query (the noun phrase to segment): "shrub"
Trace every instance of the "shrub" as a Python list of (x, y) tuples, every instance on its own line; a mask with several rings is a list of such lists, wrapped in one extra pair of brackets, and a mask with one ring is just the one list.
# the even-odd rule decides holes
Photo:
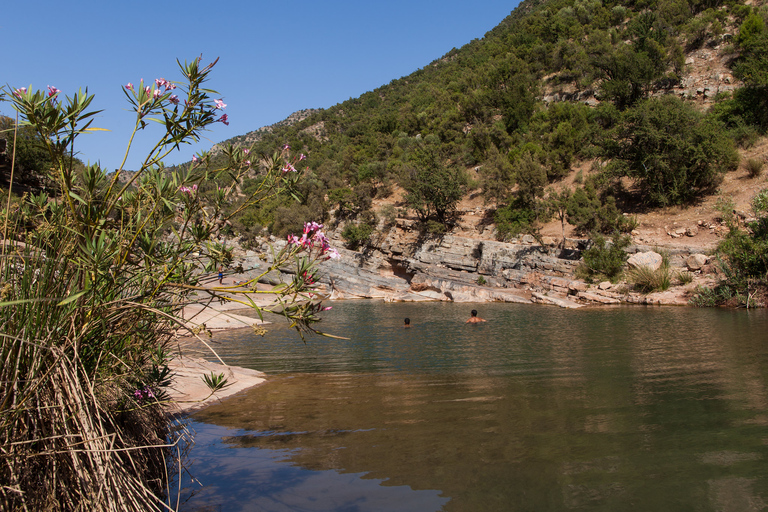
[(611, 195), (601, 200), (595, 187), (594, 182), (590, 180), (582, 187), (577, 188), (569, 199), (566, 210), (568, 222), (574, 226), (576, 232), (583, 234), (595, 232), (595, 233), (608, 234), (618, 231), (625, 232), (634, 229), (631, 222), (627, 221), (616, 206), (615, 200)]
[(585, 277), (591, 280), (597, 277), (604, 277), (614, 282), (619, 276), (628, 257), (625, 250), (629, 245), (631, 241), (630, 237), (616, 233), (612, 237), (610, 242), (600, 234), (593, 235), (591, 247), (584, 251), (582, 255), (583, 261), (579, 272), (581, 276)]
[(398, 213), (396, 208), (391, 204), (386, 204), (381, 208), (379, 213), (384, 220), (385, 225), (388, 226), (394, 225), (396, 221)]
[(720, 183), (723, 173), (736, 167), (738, 159), (733, 143), (721, 127), (710, 118), (706, 118), (692, 106), (673, 96), (668, 95), (657, 98), (651, 98), (626, 111), (619, 126), (606, 146), (606, 154), (613, 158), (607, 169), (614, 176), (626, 176), (635, 180), (643, 192), (647, 203), (657, 205), (675, 205), (689, 203), (715, 188)]
[(497, 227), (497, 232), (499, 239), (504, 240), (511, 237), (515, 237), (522, 233), (530, 233), (536, 229), (537, 213), (529, 204), (525, 203), (518, 198), (507, 205), (496, 210), (494, 217), (494, 221)]
[[(173, 496), (166, 496), (168, 444), (180, 435), (171, 431), (164, 390), (169, 381), (168, 359), (177, 331), (200, 335), (181, 315), (182, 307), (203, 297), (226, 301), (241, 292), (203, 286), (201, 280), (232, 255), (212, 238), (228, 220), (222, 209), (236, 194), (241, 177), (252, 170), (243, 150), (226, 148), (226, 168), (214, 168), (205, 154), (185, 170), (167, 171), (160, 162), (172, 149), (196, 139), (213, 123), (227, 120), (218, 111), (222, 104), (203, 86), (214, 64), (202, 68), (198, 59), (180, 65), (184, 81), (177, 86), (185, 102), (176, 99), (176, 84), (161, 79), (124, 90), (134, 113), (136, 131), (142, 130), (150, 119), (159, 121), (165, 132), (127, 185), (120, 184), (120, 172), (110, 177), (96, 164), (79, 173), (70, 156), (78, 136), (86, 133), (95, 112), (89, 110), (94, 96), (79, 92), (65, 98), (52, 86), (48, 91), (14, 90), (12, 101), (23, 120), (33, 127), (49, 154), (58, 196), (31, 195), (16, 212), (7, 211), (0, 274), (3, 284), (0, 311), (0, 348), (4, 358), (0, 370), (0, 483), (0, 510), (156, 510), (169, 507)], [(311, 270), (317, 258), (334, 255), (316, 224), (307, 224), (302, 238), (278, 253), (268, 271), (295, 262), (297, 275)], [(293, 320), (298, 329), (310, 329), (320, 305), (308, 295), (311, 288), (299, 277), (275, 292), (285, 302), (264, 308)], [(241, 210), (297, 184), (298, 173), (280, 171), (290, 158), (287, 149), (266, 159), (261, 184), (241, 205)], [(12, 214), (21, 221), (16, 225), (7, 224)], [(227, 187), (210, 186), (209, 179)]]
[(371, 236), (374, 231), (374, 227), (366, 223), (356, 224), (352, 223), (347, 224), (342, 232), (342, 236), (346, 241), (347, 248), (353, 250), (357, 250), (359, 247), (367, 245), (370, 241)]
[(677, 273), (677, 279), (680, 284), (684, 285), (689, 284), (693, 282), (694, 276), (691, 272), (687, 271), (681, 271)]
[(754, 178), (758, 177), (762, 173), (764, 165), (764, 161), (762, 160), (750, 158), (746, 162), (746, 169), (749, 177)]
[(633, 284), (634, 288), (644, 293), (648, 293), (658, 291), (665, 291), (670, 287), (672, 274), (668, 266), (664, 265), (655, 270), (644, 266), (634, 268), (627, 271), (626, 275), (627, 281)]

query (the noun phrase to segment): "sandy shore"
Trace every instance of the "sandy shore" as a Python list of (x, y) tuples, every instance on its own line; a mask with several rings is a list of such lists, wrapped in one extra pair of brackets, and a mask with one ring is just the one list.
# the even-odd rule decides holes
[[(210, 362), (201, 357), (183, 355), (170, 360), (169, 367), (174, 372), (173, 383), (166, 391), (184, 413), (189, 413), (264, 382), (266, 377), (264, 373), (254, 370)], [(193, 330), (203, 328), (208, 331), (217, 331), (241, 328), (249, 328), (267, 323), (256, 318), (240, 315), (234, 311), (245, 309), (243, 305), (235, 302), (206, 302), (189, 305), (184, 309), (183, 316), (188, 329)], [(217, 375), (223, 373), (228, 382), (228, 386), (212, 395), (201, 377), (213, 373)], [(259, 305), (264, 306), (272, 303), (271, 295), (263, 295), (253, 300)], [(224, 285), (231, 283), (233, 279), (226, 279)], [(179, 332), (180, 337), (185, 335), (183, 330)], [(211, 286), (219, 285), (215, 281)]]
[[(173, 384), (166, 390), (182, 412), (189, 413), (264, 382), (266, 377), (264, 373), (254, 370), (233, 366), (227, 366), (217, 363), (213, 363), (200, 358), (192, 357), (174, 358), (168, 365), (174, 373)], [(228, 381), (228, 386), (212, 395), (202, 378), (203, 376), (212, 374), (224, 374)]]

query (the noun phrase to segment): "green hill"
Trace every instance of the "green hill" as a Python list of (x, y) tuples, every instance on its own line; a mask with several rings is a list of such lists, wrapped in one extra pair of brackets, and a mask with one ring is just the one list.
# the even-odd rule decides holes
[(591, 178), (575, 191), (568, 220), (582, 232), (628, 229), (619, 212), (669, 205), (690, 205), (715, 189), (725, 173), (737, 167), (737, 148), (752, 145), (768, 126), (766, 99), (768, 40), (763, 7), (736, 1), (642, 0), (635, 2), (588, 0), (525, 1), (482, 39), (473, 41), (414, 72), (359, 97), (303, 116), (300, 120), (260, 131), (258, 137), (242, 135), (216, 146), (253, 144), (253, 150), (266, 155), (285, 144), (307, 155), (308, 172), (298, 202), (287, 196), (246, 215), (240, 229), (267, 227), (278, 235), (293, 230), (308, 218), (328, 221), (331, 213), (371, 224), (371, 199), (386, 197), (396, 186), (406, 189), (405, 205), (435, 230), (450, 223), (456, 195), (478, 187), (489, 204), (497, 206), (494, 219), (502, 236), (533, 229), (553, 211), (547, 188), (591, 161)]

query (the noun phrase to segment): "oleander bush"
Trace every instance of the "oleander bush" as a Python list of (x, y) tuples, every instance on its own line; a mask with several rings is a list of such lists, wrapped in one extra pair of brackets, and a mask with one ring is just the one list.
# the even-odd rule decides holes
[[(123, 87), (134, 117), (134, 135), (139, 134), (153, 120), (164, 126), (164, 133), (126, 184), (121, 182), (122, 167), (110, 176), (96, 164), (79, 169), (72, 157), (78, 137), (97, 129), (91, 125), (97, 111), (89, 110), (94, 96), (83, 90), (68, 96), (52, 86), (46, 91), (15, 89), (8, 95), (27, 130), (33, 130), (48, 154), (53, 194), (30, 194), (12, 205), (10, 191), (3, 214), (3, 240), (0, 249), (0, 473), (0, 510), (77, 511), (169, 510), (176, 506), (168, 487), (170, 454), (184, 434), (170, 428), (166, 387), (172, 379), (167, 363), (176, 332), (199, 336), (200, 330), (181, 318), (182, 308), (193, 300), (237, 300), (248, 306), (257, 290), (247, 282), (243, 290), (204, 286), (210, 272), (227, 261), (229, 254), (214, 238), (228, 218), (249, 206), (296, 187), (300, 180), (288, 147), (252, 165), (248, 149), (227, 147), (224, 166), (214, 167), (205, 153), (183, 170), (170, 171), (161, 164), (167, 154), (193, 140), (214, 123), (228, 123), (224, 102), (204, 86), (216, 62), (205, 66), (198, 59), (179, 64), (182, 78), (178, 83), (162, 79)], [(295, 278), (272, 291), (282, 300), (263, 310), (283, 315), (302, 333), (311, 330), (321, 306), (311, 295), (313, 266), (317, 260), (335, 256), (318, 224), (305, 224), (303, 237), (293, 237), (265, 272), (278, 267), (294, 267)], [(235, 191), (246, 172), (260, 176), (247, 198), (235, 200)]]

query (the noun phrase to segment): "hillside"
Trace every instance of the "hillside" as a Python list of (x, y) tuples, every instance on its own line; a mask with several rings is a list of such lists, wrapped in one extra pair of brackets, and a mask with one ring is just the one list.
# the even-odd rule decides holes
[(303, 222), (314, 219), (333, 226), (346, 246), (375, 252), (395, 218), (419, 235), (415, 244), (431, 236), (458, 235), (472, 239), (514, 241), (523, 236), (562, 238), (562, 225), (554, 214), (559, 206), (565, 225), (565, 237), (587, 238), (622, 231), (630, 234), (635, 245), (662, 247), (685, 245), (710, 254), (729, 232), (729, 222), (754, 219), (749, 202), (764, 187), (768, 120), (768, 33), (765, 10), (760, 2), (665, 0), (636, 2), (581, 0), (526, 1), (483, 38), (454, 49), (410, 75), (337, 105), (297, 116), (289, 123), (225, 141), (267, 154), (285, 145), (308, 156), (304, 181), (295, 194), (245, 213), (233, 229), (246, 240), (265, 229), (280, 237), (300, 230)]

